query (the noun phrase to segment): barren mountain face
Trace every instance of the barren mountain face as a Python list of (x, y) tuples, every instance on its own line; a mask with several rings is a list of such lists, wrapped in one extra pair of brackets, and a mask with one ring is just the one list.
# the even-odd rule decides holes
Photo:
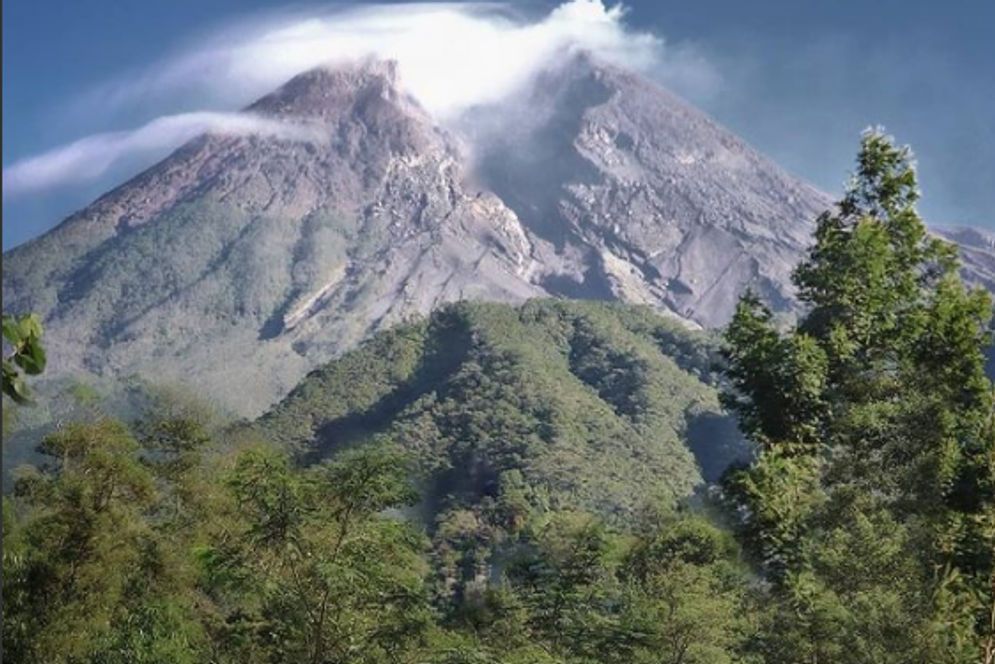
[[(741, 291), (750, 286), (783, 310), (793, 307), (789, 273), (809, 240), (813, 219), (831, 204), (825, 195), (780, 170), (695, 109), (642, 78), (580, 57), (544, 75), (517, 108), (478, 109), (469, 123), (480, 136), (444, 132), (401, 90), (394, 65), (378, 62), (301, 74), (248, 110), (316, 127), (315, 141), (224, 135), (203, 135), (41, 237), (4, 255), (3, 292), (6, 311), (38, 310), (44, 317), (51, 365), (46, 377), (144, 375), (152, 379), (186, 383), (217, 397), (237, 414), (252, 417), (284, 395), (310, 370), (350, 348), (377, 329), (457, 299), (516, 301), (551, 295), (641, 302), (696, 325), (717, 326), (729, 319)], [(481, 131), (496, 114), (517, 119), (514, 131)]]
[(527, 131), (511, 140), (487, 143), (493, 146), (480, 160), (481, 178), (518, 216), (531, 233), (552, 243), (559, 255), (576, 257), (565, 275), (548, 275), (542, 285), (553, 293), (585, 297), (611, 297), (651, 304), (706, 326), (722, 325), (730, 318), (740, 293), (749, 286), (780, 308), (791, 307), (790, 271), (809, 240), (815, 217), (832, 203), (824, 194), (787, 174), (685, 102), (635, 75), (580, 58), (540, 79), (523, 107), (540, 109), (539, 118), (525, 121)]
[(983, 287), (995, 294), (995, 236), (992, 232), (976, 228), (963, 227), (937, 227), (930, 230), (939, 237), (958, 246), (960, 260), (962, 265), (961, 274), (963, 279), (972, 284)]

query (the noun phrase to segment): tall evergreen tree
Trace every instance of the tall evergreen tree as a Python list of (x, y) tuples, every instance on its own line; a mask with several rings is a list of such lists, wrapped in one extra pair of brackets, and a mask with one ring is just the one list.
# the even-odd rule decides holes
[[(919, 195), (911, 154), (877, 130), (864, 134), (854, 176), (837, 209), (819, 217), (813, 246), (793, 276), (807, 313), (791, 330), (777, 330), (770, 311), (753, 295), (744, 296), (725, 335), (726, 372), (732, 386), (723, 397), (761, 450), (751, 467), (730, 475), (726, 487), (744, 516), (741, 532), (800, 620), (800, 639), (818, 662), (854, 654), (838, 647), (859, 626), (865, 635), (868, 661), (976, 661), (978, 639), (991, 638), (985, 609), (991, 602), (993, 480), (992, 389), (983, 369), (991, 306), (987, 293), (966, 288), (958, 278), (955, 248), (929, 235), (915, 208)], [(884, 631), (873, 635), (874, 620), (918, 629), (921, 638), (894, 639)], [(872, 644), (890, 644), (878, 657)]]

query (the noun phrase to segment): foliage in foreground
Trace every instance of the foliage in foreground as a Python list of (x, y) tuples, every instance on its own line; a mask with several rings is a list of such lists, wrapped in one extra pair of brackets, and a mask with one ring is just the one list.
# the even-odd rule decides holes
[(28, 314), (18, 317), (2, 314), (2, 334), (4, 343), (10, 347), (10, 353), (5, 355), (2, 360), (2, 393), (17, 403), (24, 404), (30, 401), (30, 393), (23, 375), (36, 375), (41, 373), (46, 365), (46, 356), (40, 341), (42, 334), (42, 326), (37, 314)]
[(744, 517), (738, 532), (757, 566), (772, 583), (780, 635), (762, 648), (768, 661), (869, 662), (986, 662), (995, 659), (995, 427), (991, 383), (983, 373), (991, 305), (987, 292), (968, 289), (959, 281), (954, 248), (929, 235), (914, 206), (918, 195), (910, 154), (876, 131), (864, 135), (854, 182), (834, 213), (826, 212), (818, 221), (815, 244), (793, 279), (809, 313), (787, 332), (775, 329), (770, 311), (753, 296), (744, 297), (726, 334), (725, 354), (732, 386), (724, 395), (727, 405), (738, 413), (742, 428), (761, 448), (750, 467), (730, 473), (725, 484), (731, 504)]
[(429, 538), (459, 546), (460, 533), (450, 522), (427, 532), (399, 515), (413, 500), (410, 458), (393, 448), (365, 447), (309, 467), (294, 466), (284, 453), (255, 443), (225, 454), (212, 452), (207, 429), (195, 417), (147, 418), (131, 427), (109, 420), (74, 425), (48, 438), (43, 447), (50, 463), (22, 475), (4, 510), (4, 653), (10, 662), (672, 662), (736, 662), (754, 624), (747, 616), (752, 592), (730, 536), (701, 518), (651, 511), (628, 535), (612, 531), (593, 515), (571, 512), (531, 513), (497, 558), (486, 562), (456, 599), (446, 595), (439, 557)]

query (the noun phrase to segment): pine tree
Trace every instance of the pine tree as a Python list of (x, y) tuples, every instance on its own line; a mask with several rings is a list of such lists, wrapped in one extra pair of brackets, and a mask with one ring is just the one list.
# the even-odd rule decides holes
[[(837, 209), (818, 218), (814, 245), (793, 275), (806, 314), (792, 330), (776, 330), (770, 311), (752, 294), (743, 298), (725, 335), (726, 374), (731, 384), (723, 399), (761, 450), (750, 468), (730, 475), (726, 489), (744, 518), (741, 534), (772, 580), (806, 620), (810, 647), (855, 635), (847, 626), (864, 622), (868, 653), (889, 638), (885, 634), (871, 635), (866, 621), (889, 615), (936, 637), (928, 643), (907, 644), (906, 653), (942, 657), (971, 662), (978, 636), (985, 638), (984, 607), (989, 605), (993, 539), (988, 524), (993, 508), (992, 444), (992, 388), (983, 368), (991, 306), (987, 293), (966, 288), (958, 278), (955, 248), (929, 235), (915, 208), (919, 195), (911, 154), (877, 130), (864, 134), (854, 176)], [(888, 575), (911, 560), (917, 563), (898, 581)], [(868, 566), (859, 585), (850, 583), (860, 565)], [(853, 550), (867, 542), (866, 559), (856, 560)], [(875, 541), (888, 543), (903, 555), (872, 546)], [(922, 581), (919, 592), (909, 574)], [(874, 606), (854, 606), (858, 599)]]

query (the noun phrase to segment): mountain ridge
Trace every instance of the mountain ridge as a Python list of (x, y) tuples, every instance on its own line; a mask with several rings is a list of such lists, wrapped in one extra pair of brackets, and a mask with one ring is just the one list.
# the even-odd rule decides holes
[[(357, 315), (356, 332), (343, 325), (316, 341), (332, 347), (314, 353), (323, 361), (363, 337), (369, 327), (406, 315), (405, 297), (417, 298), (418, 265), (450, 258), (463, 270), (449, 273), (440, 296), (455, 299), (472, 276), (478, 291), (498, 299), (523, 298), (541, 293), (514, 285), (512, 264), (491, 251), (478, 252), (491, 263), (481, 267), (501, 274), (488, 282), (455, 258), (480, 241), (467, 239), (473, 233), (502, 234), (499, 222), (482, 228), (483, 213), (500, 222), (501, 205), (491, 198), (462, 192), (453, 146), (388, 83), (389, 70), (371, 72), (364, 78), (349, 70), (305, 74), (292, 80), (285, 89), (333, 90), (340, 85), (365, 94), (332, 94), (332, 99), (362, 101), (361, 108), (346, 107), (335, 115), (324, 105), (329, 131), (329, 150), (272, 138), (207, 136), (195, 140), (36, 241), (5, 256), (4, 294), (9, 304), (45, 313), (54, 373), (126, 371), (163, 363), (140, 361), (149, 354), (181, 359), (163, 378), (177, 380), (203, 363), (228, 372), (236, 361), (257, 362), (274, 371), (278, 384), (248, 408), (258, 411), (293, 384), (314, 362), (301, 362), (302, 319), (286, 330), (286, 316), (324, 299), (326, 317), (336, 318), (335, 304), (349, 311), (365, 281), (386, 287), (411, 283), (409, 290), (369, 304)], [(229, 393), (232, 381), (264, 380), (257, 372), (242, 369), (210, 386)], [(201, 352), (182, 341), (184, 333), (211, 346)], [(272, 94), (254, 105), (257, 111), (281, 102)], [(275, 348), (267, 342), (285, 331), (294, 333)], [(390, 284), (377, 284), (377, 275), (392, 273)], [(391, 213), (412, 223), (392, 223)], [(239, 350), (225, 353), (232, 341)], [(75, 367), (65, 360), (80, 357)], [(81, 329), (91, 336), (80, 340)]]

